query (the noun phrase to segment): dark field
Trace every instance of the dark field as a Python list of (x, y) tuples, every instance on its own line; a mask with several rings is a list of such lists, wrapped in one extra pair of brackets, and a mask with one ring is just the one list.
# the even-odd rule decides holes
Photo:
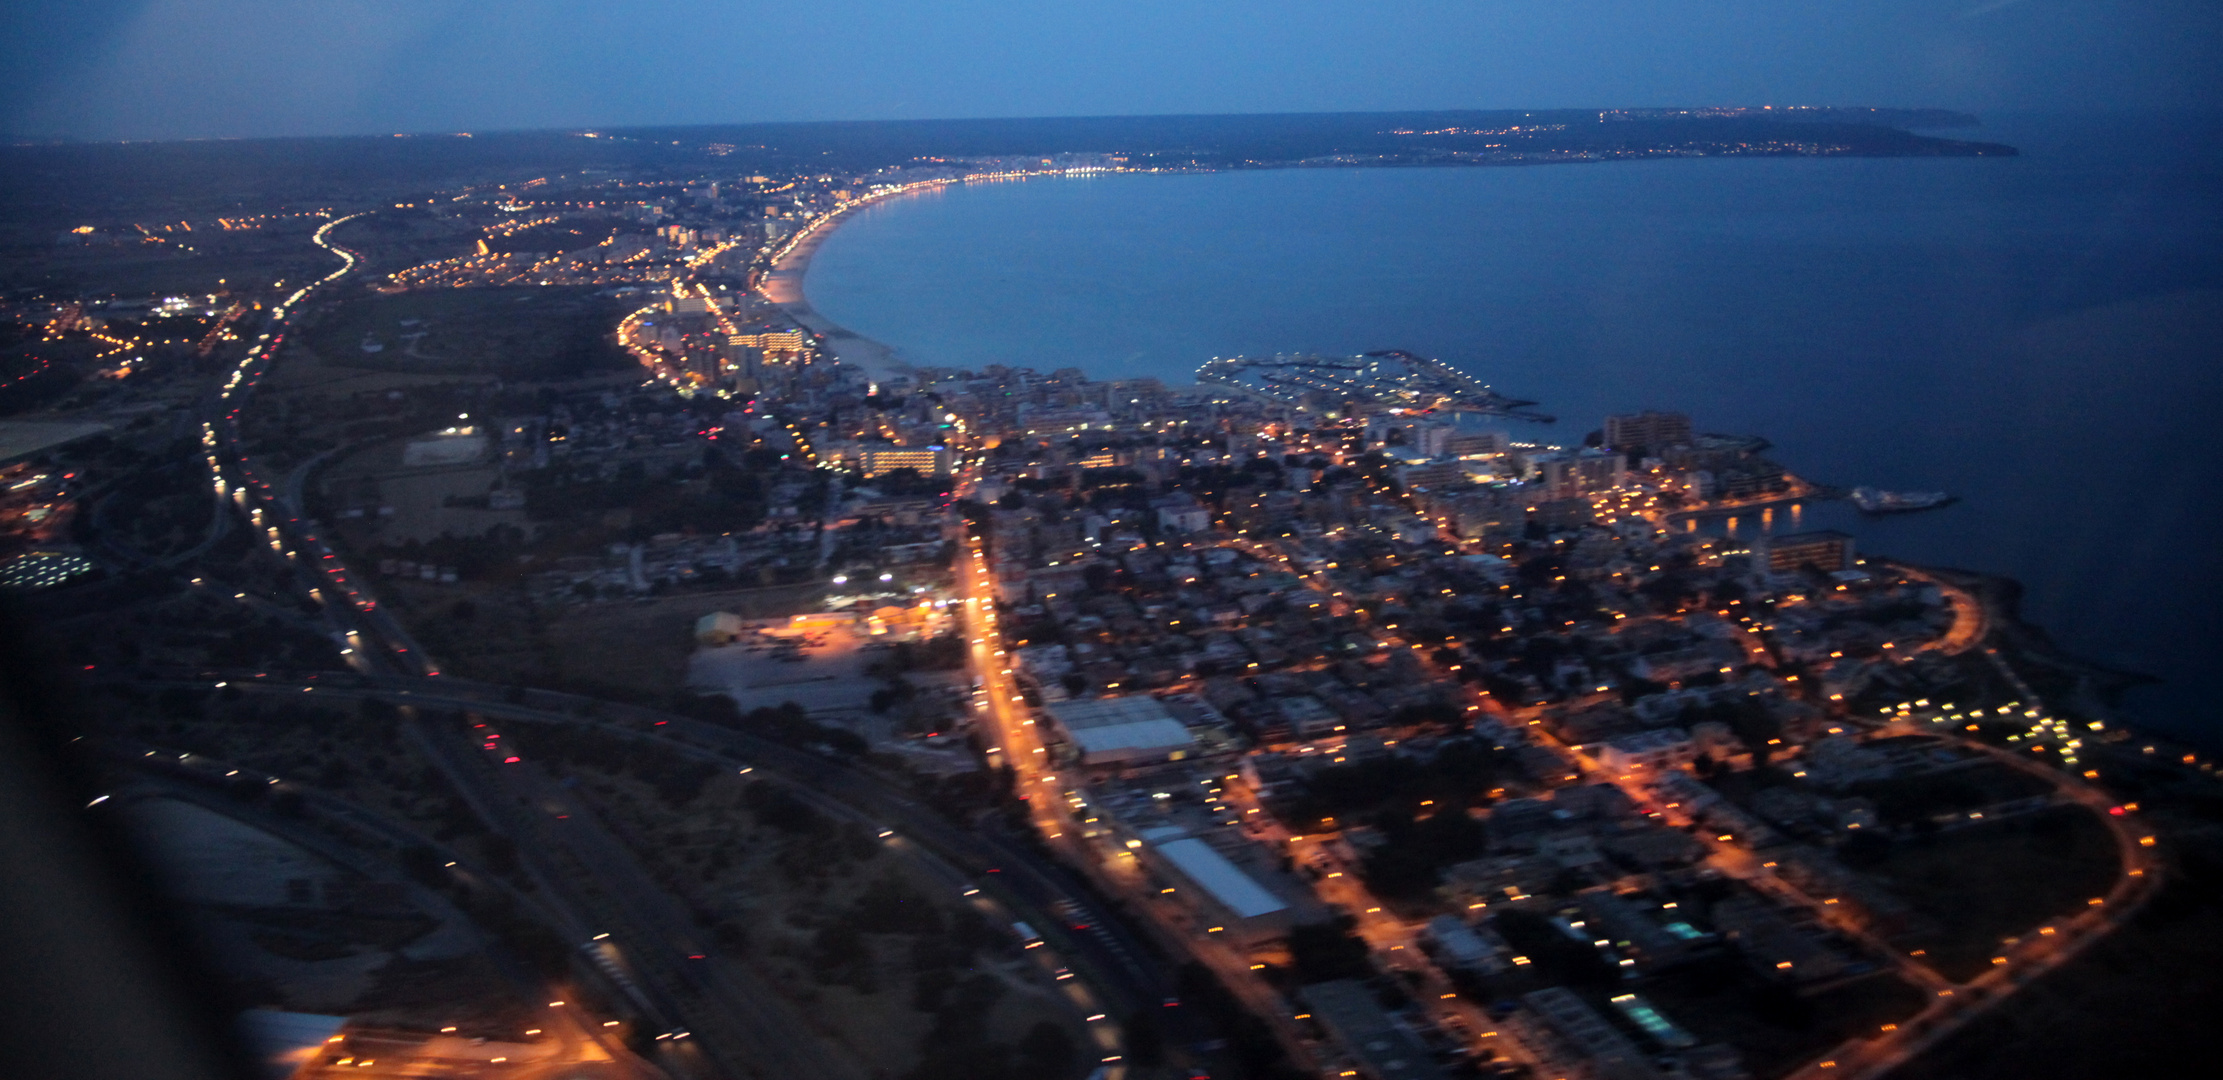
[(1959, 982), (1985, 971), (2004, 938), (2030, 933), (2048, 920), (2080, 914), (2091, 897), (2104, 896), (2116, 880), (2120, 865), (2112, 836), (2090, 813), (2078, 807), (2058, 807), (2006, 821), (1954, 830), (1931, 838), (1899, 841), (1880, 861), (1860, 868), (1882, 879), (1892, 891), (1939, 925), (1939, 932), (1925, 944), (1930, 965)]
[[(431, 290), (391, 296), (367, 297), (346, 302), (309, 331), (307, 344), (326, 363), (415, 374), (489, 374), (512, 380), (558, 380), (604, 374), (630, 367), (634, 362), (610, 339), (611, 330), (632, 305), (625, 299), (595, 295), (593, 286)], [(376, 352), (363, 351), (366, 340), (381, 346)]]
[(1641, 987), (1641, 993), (1674, 1021), (1704, 1041), (1725, 1041), (1741, 1049), (1754, 1076), (1778, 1076), (1849, 1038), (1875, 1036), (1885, 1024), (1901, 1023), (1927, 1005), (1926, 992), (1889, 973), (1880, 973), (1801, 996), (1757, 981), (1734, 957), (1719, 956), (1669, 972)]

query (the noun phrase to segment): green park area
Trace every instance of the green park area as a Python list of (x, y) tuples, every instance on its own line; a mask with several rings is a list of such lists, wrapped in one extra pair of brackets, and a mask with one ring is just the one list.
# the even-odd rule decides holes
[(613, 340), (614, 328), (634, 304), (589, 285), (526, 288), (440, 289), (352, 299), (321, 318), (307, 333), (307, 345), (326, 363), (379, 370), (432, 375), (491, 375), (510, 380), (558, 381), (607, 374), (628, 369), (634, 363)]

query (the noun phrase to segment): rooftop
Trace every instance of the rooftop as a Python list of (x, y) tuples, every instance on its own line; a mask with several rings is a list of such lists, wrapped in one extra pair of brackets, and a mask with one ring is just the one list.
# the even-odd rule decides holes
[(1288, 906), (1201, 839), (1185, 838), (1155, 845), (1155, 850), (1173, 864), (1186, 876), (1209, 893), (1225, 908), (1242, 918), (1252, 918), (1283, 910)]
[(1089, 758), (1130, 756), (1192, 747), (1195, 740), (1185, 725), (1174, 719), (1161, 703), (1146, 694), (1112, 698), (1050, 703), (1045, 710)]
[(1351, 1054), (1359, 1059), (1381, 1080), (1423, 1080), (1443, 1075), (1419, 1039), (1392, 1019), (1363, 984), (1352, 980), (1335, 980), (1305, 986), (1300, 994), (1322, 1025), (1328, 1028)]

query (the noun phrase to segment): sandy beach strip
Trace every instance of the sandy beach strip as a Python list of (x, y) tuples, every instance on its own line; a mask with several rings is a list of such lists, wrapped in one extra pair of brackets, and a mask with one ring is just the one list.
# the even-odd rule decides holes
[(773, 265), (758, 289), (768, 301), (782, 309), (799, 325), (824, 339), (824, 351), (841, 363), (856, 366), (866, 371), (876, 381), (889, 381), (897, 377), (914, 377), (915, 370), (897, 357), (893, 348), (847, 329), (815, 310), (809, 303), (802, 287), (815, 251), (853, 211), (846, 211), (824, 222)]
[[(824, 338), (824, 351), (839, 362), (854, 365), (866, 371), (875, 381), (887, 382), (899, 377), (916, 379), (916, 369), (897, 355), (896, 349), (841, 326), (811, 306), (802, 287), (816, 249), (849, 217), (870, 203), (849, 208), (820, 223), (818, 227), (775, 262), (759, 286), (758, 292), (802, 327)], [(1194, 382), (1166, 383), (1174, 392), (1193, 392), (1208, 389)], [(1212, 391), (1243, 389), (1213, 384)]]

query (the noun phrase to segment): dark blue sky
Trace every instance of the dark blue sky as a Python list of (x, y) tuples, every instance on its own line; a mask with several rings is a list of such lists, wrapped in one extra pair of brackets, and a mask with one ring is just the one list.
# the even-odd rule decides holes
[(89, 0), (69, 5), (11, 5), (0, 17), (0, 132), (106, 138), (290, 135), (783, 120), (1624, 105), (1810, 103), (2088, 111), (2218, 105), (2223, 63), (2223, 4), (2213, 0), (1521, 0), (924, 0), (657, 0), (475, 0)]

